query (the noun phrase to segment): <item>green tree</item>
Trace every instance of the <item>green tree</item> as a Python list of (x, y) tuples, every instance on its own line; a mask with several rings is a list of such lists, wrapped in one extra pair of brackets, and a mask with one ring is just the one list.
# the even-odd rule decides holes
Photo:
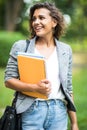
[(1, 16), (0, 25), (1, 25), (0, 28), (3, 29), (4, 28), (6, 30), (10, 31), (14, 31), (16, 29), (16, 25), (19, 21), (20, 19), (19, 18), (21, 14), (23, 5), (23, 0), (3, 0), (5, 1), (1, 0), (0, 3), (0, 18)]

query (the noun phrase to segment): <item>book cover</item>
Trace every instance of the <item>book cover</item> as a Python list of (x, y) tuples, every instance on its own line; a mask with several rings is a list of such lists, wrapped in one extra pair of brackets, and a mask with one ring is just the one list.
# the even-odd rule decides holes
[[(22, 52), (18, 53), (17, 59), (18, 61), (18, 67), (20, 78), (21, 81), (32, 84), (38, 83), (39, 81), (46, 78), (46, 73), (45, 62), (44, 57), (37, 55), (36, 55), (29, 53), (20, 53)], [(22, 93), (28, 96), (30, 96), (38, 98), (47, 99), (47, 97), (43, 94), (37, 92), (33, 92), (29, 91), (27, 92), (23, 91)]]

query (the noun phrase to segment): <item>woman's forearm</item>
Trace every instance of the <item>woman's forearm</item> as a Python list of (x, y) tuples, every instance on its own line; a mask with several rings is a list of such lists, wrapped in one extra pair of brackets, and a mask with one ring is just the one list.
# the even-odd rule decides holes
[(70, 111), (68, 111), (68, 113), (71, 123), (73, 124), (77, 123), (77, 119), (76, 112)]
[(35, 84), (30, 84), (23, 82), (18, 79), (14, 78), (12, 78), (10, 79), (5, 82), (5, 86), (14, 90), (19, 91), (33, 91), (34, 85)]
[[(77, 117), (76, 112), (72, 111), (68, 111), (69, 119), (70, 117), (71, 126), (71, 130), (79, 130), (77, 121)], [(74, 97), (72, 93), (71, 95), (72, 99), (72, 100), (74, 104)]]

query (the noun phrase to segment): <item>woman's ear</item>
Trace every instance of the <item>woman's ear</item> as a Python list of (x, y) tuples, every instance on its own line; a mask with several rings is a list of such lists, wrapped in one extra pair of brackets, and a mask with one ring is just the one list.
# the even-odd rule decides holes
[(53, 28), (55, 28), (57, 24), (57, 20), (53, 19)]

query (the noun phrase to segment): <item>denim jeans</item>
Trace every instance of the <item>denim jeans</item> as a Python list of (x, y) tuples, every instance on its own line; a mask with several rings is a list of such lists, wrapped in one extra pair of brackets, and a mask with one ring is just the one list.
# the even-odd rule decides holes
[(68, 123), (67, 118), (68, 120), (67, 116), (68, 118), (67, 114), (67, 110), (66, 106), (63, 101), (59, 100), (50, 100), (44, 101), (36, 100), (31, 106), (28, 110), (22, 113), (22, 130), (67, 130), (67, 121)]

